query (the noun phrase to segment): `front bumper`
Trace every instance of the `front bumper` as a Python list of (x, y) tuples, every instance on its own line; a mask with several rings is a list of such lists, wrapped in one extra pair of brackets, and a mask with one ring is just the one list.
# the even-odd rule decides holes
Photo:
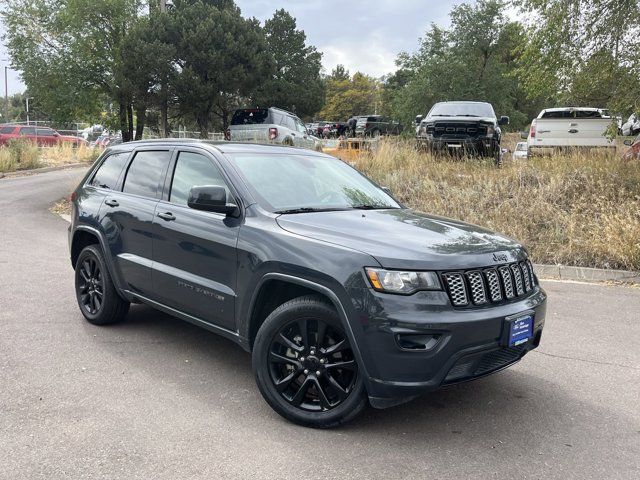
[(435, 137), (419, 136), (417, 139), (419, 145), (432, 151), (455, 153), (471, 153), (490, 156), (494, 154), (496, 147), (494, 137), (470, 137), (450, 136)]
[[(423, 392), (437, 389), (445, 385), (471, 380), (496, 372), (517, 362), (528, 352), (539, 345), (544, 325), (546, 310), (546, 293), (538, 285), (529, 295), (505, 304), (480, 308), (453, 308), (445, 292), (419, 292), (410, 296), (382, 294), (369, 289), (358, 291), (362, 297), (353, 303), (360, 307), (357, 316), (360, 320), (354, 331), (367, 375), (366, 383), (372, 406), (382, 408), (394, 405), (410, 399)], [(529, 311), (534, 315), (533, 336), (528, 342), (517, 347), (502, 347), (505, 318)], [(415, 338), (427, 348), (421, 349), (407, 349), (406, 340)]]

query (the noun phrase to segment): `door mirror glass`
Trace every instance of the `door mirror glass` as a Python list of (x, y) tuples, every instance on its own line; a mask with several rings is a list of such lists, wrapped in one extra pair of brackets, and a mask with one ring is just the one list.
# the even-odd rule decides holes
[(237, 211), (237, 205), (231, 203), (227, 204), (227, 196), (226, 189), (221, 186), (205, 185), (207, 186), (195, 186), (190, 189), (188, 200), (188, 206), (193, 209), (225, 214), (229, 215)]
[(632, 140), (626, 140), (623, 142), (625, 146), (632, 146), (633, 143)]
[(501, 125), (508, 125), (510, 120), (508, 116), (501, 116), (499, 120), (498, 119), (498, 124)]

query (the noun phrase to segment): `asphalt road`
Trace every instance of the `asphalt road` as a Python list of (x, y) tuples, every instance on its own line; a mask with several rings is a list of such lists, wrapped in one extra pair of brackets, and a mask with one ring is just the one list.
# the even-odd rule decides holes
[(297, 427), (281, 419), (263, 401), (253, 381), (249, 355), (229, 341), (143, 306), (132, 307), (128, 322), (112, 327), (94, 327), (84, 321), (74, 301), (72, 270), (67, 256), (67, 223), (48, 211), (50, 204), (72, 190), (82, 174), (74, 169), (0, 181), (0, 479), (70, 478), (146, 479), (233, 478), (287, 479), (396, 478), (485, 478), (640, 479), (640, 288), (552, 282), (544, 282), (549, 295), (549, 311), (541, 347), (511, 369), (478, 381), (451, 387), (385, 411), (369, 409), (364, 416), (340, 430), (320, 431)]

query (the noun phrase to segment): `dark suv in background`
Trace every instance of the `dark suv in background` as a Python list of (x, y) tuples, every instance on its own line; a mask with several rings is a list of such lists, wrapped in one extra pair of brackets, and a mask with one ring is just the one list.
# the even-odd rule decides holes
[(435, 104), (421, 121), (417, 130), (417, 138), (419, 147), (434, 152), (441, 152), (492, 157), (498, 164), (501, 160), (501, 126), (509, 124), (509, 117), (503, 116), (498, 119), (491, 104), (484, 102), (456, 101), (454, 102), (440, 102)]
[(380, 115), (370, 115), (368, 116), (363, 116), (357, 117), (356, 127), (355, 132), (356, 136), (373, 137), (378, 137), (382, 135), (399, 135), (402, 131), (402, 127), (399, 122), (386, 118)]
[(524, 248), (512, 240), (479, 227), (410, 210), (350, 166), (334, 157), (302, 149), (262, 145), (169, 140), (126, 143), (105, 150), (72, 194), (72, 221), (69, 231), (71, 265), (75, 268), (75, 290), (80, 310), (89, 323), (103, 325), (124, 320), (131, 303), (143, 303), (231, 339), (252, 353), (253, 370), (261, 393), (274, 410), (291, 421), (314, 427), (332, 427), (353, 418), (369, 402), (378, 409), (401, 403), (425, 391), (487, 375), (515, 363), (540, 343), (547, 304)]

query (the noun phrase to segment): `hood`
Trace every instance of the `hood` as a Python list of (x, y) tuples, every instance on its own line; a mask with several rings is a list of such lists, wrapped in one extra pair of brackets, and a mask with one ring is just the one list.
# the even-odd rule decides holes
[(426, 270), (463, 269), (482, 267), (526, 259), (526, 252), (520, 244), (506, 237), (476, 226), (407, 209), (389, 209), (385, 210), (354, 210), (283, 215), (277, 217), (278, 225), (289, 232), (364, 252), (372, 256), (385, 268)]
[(498, 120), (494, 117), (475, 117), (453, 116), (435, 116), (431, 117), (428, 117), (422, 120), (422, 123), (429, 122), (427, 123), (442, 122), (453, 122), (468, 123), (479, 122), (491, 124), (496, 124)]

